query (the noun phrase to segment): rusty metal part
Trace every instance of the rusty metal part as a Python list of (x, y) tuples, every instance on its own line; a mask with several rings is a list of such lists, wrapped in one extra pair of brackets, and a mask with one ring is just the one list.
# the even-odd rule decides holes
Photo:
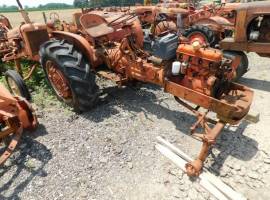
[[(6, 161), (11, 155), (14, 151), (21, 137), (23, 129), (22, 128), (21, 126), (14, 134), (12, 134), (10, 143), (8, 145), (5, 150), (0, 157), (0, 165), (4, 164)], [(5, 142), (3, 137), (2, 140), (3, 141)]]
[(27, 80), (30, 79), (35, 70), (38, 66), (38, 64), (33, 64), (31, 68), (30, 66), (30, 69), (27, 73), (27, 74), (24, 78), (23, 80)]
[(37, 119), (31, 106), (26, 100), (19, 97), (13, 97), (4, 86), (0, 84), (0, 142), (5, 143), (10, 137), (10, 141), (3, 153), (0, 157), (0, 165), (2, 165), (10, 156), (16, 147), (24, 129), (32, 129), (36, 128), (37, 124)]
[(204, 133), (200, 134), (194, 133), (193, 135), (196, 137), (200, 138), (202, 141), (203, 142), (202, 147), (198, 156), (194, 161), (190, 162), (186, 165), (187, 174), (190, 176), (198, 176), (201, 171), (203, 164), (208, 155), (210, 147), (216, 142), (216, 139), (220, 134), (226, 123), (222, 121), (218, 121), (214, 126), (215, 127), (211, 129), (206, 125), (208, 124), (202, 124), (206, 127), (202, 127), (204, 128)]
[(54, 89), (58, 94), (60, 96), (65, 99), (69, 99), (72, 98), (72, 93), (68, 83), (64, 75), (59, 69), (59, 68), (55, 66), (55, 64), (51, 61), (47, 61), (46, 65), (45, 63), (46, 72), (48, 75), (48, 77), (52, 86)]

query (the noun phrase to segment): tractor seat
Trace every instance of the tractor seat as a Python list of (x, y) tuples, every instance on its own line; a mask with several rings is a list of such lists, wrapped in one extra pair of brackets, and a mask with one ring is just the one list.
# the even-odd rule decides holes
[(98, 15), (89, 13), (81, 16), (80, 21), (81, 24), (83, 28), (91, 37), (96, 38), (107, 35), (114, 32), (115, 31), (113, 27), (108, 26), (108, 22), (102, 17)]
[(91, 37), (96, 38), (107, 35), (114, 32), (114, 29), (112, 27), (106, 26), (108, 25), (104, 23), (99, 25), (86, 29), (85, 30)]

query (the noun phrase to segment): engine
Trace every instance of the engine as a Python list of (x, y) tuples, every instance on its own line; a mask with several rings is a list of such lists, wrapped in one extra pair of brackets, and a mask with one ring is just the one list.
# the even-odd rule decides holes
[(225, 93), (227, 92), (230, 85), (230, 82), (234, 76), (234, 71), (232, 66), (233, 60), (224, 59), (221, 51), (216, 49), (208, 48), (202, 48), (196, 43), (192, 45), (186, 44), (182, 44), (178, 46), (177, 53), (177, 61), (172, 64), (172, 78), (180, 80), (180, 84), (191, 89), (212, 97), (219, 98)]

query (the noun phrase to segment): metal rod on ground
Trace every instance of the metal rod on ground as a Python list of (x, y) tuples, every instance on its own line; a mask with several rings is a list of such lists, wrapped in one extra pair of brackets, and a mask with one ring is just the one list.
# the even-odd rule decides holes
[[(187, 162), (183, 159), (171, 151), (171, 150), (166, 147), (159, 144), (156, 144), (155, 147), (158, 151), (160, 151), (163, 155), (169, 159), (184, 171), (186, 172), (185, 166)], [(207, 190), (212, 194), (219, 200), (229, 200), (226, 196), (210, 183), (207, 179), (203, 179), (199, 177), (199, 183)]]
[[(246, 200), (246, 198), (241, 194), (233, 190), (231, 187), (224, 183), (219, 179), (215, 176), (210, 173), (205, 169), (203, 169), (204, 174), (203, 172), (200, 176), (203, 178), (206, 178), (210, 182), (217, 188), (221, 191), (232, 200)], [(158, 142), (164, 145), (176, 154), (187, 161), (188, 162), (192, 161), (193, 159), (182, 151), (161, 137), (159, 136), (158, 135), (157, 140)]]

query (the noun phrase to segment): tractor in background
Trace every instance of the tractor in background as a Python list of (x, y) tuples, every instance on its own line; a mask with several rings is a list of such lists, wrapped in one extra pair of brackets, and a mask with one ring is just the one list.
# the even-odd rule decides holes
[(269, 1), (264, 1), (262, 2), (254, 2), (241, 5), (236, 11), (236, 23), (234, 28), (235, 32), (232, 37), (228, 37), (221, 41), (219, 45), (221, 49), (228, 51), (233, 51), (237, 53), (244, 51), (249, 52), (256, 52), (259, 56), (266, 57), (270, 57), (270, 5)]
[[(239, 3), (229, 3), (217, 5), (213, 4), (205, 5), (200, 8), (195, 7), (191, 4), (186, 3), (181, 6), (175, 6), (174, 2), (168, 3), (160, 3), (156, 5), (148, 6), (141, 6), (137, 7), (132, 11), (138, 15), (144, 27), (148, 27), (155, 23), (156, 17), (160, 14), (164, 14), (168, 16), (168, 20), (166, 23), (164, 22), (159, 25), (161, 32), (165, 29), (173, 30), (176, 31), (189, 39), (191, 43), (195, 40), (199, 41), (203, 44), (208, 44), (212, 47), (215, 47), (221, 39), (223, 39), (227, 36), (231, 36), (233, 32), (233, 27), (235, 20), (235, 14), (234, 10), (241, 4)], [(177, 1), (177, 5), (179, 4)]]
[[(6, 81), (9, 88), (12, 93), (16, 95), (24, 97), (29, 101), (31, 97), (26, 87), (24, 80), (29, 79), (38, 65), (39, 60), (39, 56), (38, 54), (40, 45), (49, 39), (49, 35), (46, 24), (32, 23), (27, 12), (23, 8), (19, 0), (17, 0), (19, 10), (22, 15), (24, 22), (21, 26), (13, 28), (10, 25), (8, 19), (3, 19), (4, 23), (0, 23), (0, 35), (4, 30), (3, 37), (0, 43), (0, 56), (3, 62), (3, 63), (10, 62), (14, 63), (16, 70), (8, 70), (5, 74)], [(28, 72), (24, 77), (22, 72), (21, 61), (22, 59), (28, 60), (33, 62), (33, 66), (29, 66)], [(17, 71), (20, 75), (20, 76), (16, 74)]]
[(249, 60), (244, 52), (254, 52), (263, 57), (270, 57), (270, 4), (267, 0), (262, 2), (254, 2), (242, 4), (240, 7), (235, 10), (236, 22), (234, 28), (234, 33), (231, 37), (227, 37), (221, 41), (220, 40), (219, 46), (223, 51), (225, 56), (230, 57), (239, 56), (243, 59), (237, 70), (237, 74), (239, 74), (239, 76), (243, 76), (248, 70)]

